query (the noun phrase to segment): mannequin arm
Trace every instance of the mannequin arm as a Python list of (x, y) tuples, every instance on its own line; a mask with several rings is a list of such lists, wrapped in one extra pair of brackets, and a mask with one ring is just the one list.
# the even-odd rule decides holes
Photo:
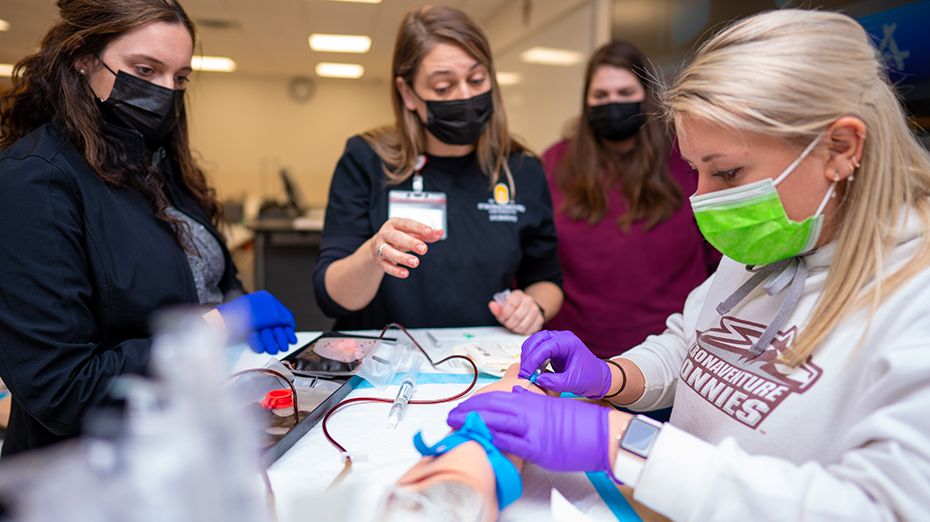
[[(441, 490), (450, 483), (467, 486), (475, 496), (481, 512), (480, 521), (491, 522), (497, 519), (498, 510), (495, 475), (483, 448), (475, 441), (464, 443), (438, 457), (425, 457), (398, 480), (396, 484), (399, 488), (419, 493), (432, 498), (440, 504), (444, 496), (431, 494)], [(524, 379), (517, 379), (519, 365), (512, 365), (500, 380), (481, 389), (476, 394), (498, 391), (511, 391), (514, 386), (521, 386), (535, 393), (544, 394), (546, 392)], [(523, 460), (507, 455), (519, 471), (522, 467)], [(394, 507), (403, 508), (398, 501)], [(388, 499), (388, 508), (393, 507)]]

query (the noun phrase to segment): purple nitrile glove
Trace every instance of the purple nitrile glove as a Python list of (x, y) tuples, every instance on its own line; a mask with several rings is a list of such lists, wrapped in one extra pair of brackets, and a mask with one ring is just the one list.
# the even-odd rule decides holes
[(529, 379), (545, 360), (549, 359), (555, 373), (541, 373), (534, 383), (544, 389), (559, 392), (566, 392), (592, 399), (601, 399), (609, 392), (611, 384), (611, 374), (609, 365), (594, 355), (574, 333), (567, 331), (551, 331), (545, 330), (533, 334), (523, 343), (518, 378)]
[(610, 470), (608, 439), (609, 435), (608, 408), (577, 400), (557, 398), (533, 393), (516, 385), (511, 392), (489, 392), (472, 397), (453, 409), (448, 416), (447, 423), (456, 430), (464, 423), (468, 412), (477, 411), (494, 436), (492, 442), (498, 449), (529, 461), (549, 470), (561, 472), (578, 471), (601, 471)]
[(249, 346), (257, 353), (265, 352), (272, 354), (287, 350), (290, 343), (297, 343), (295, 331), (296, 325), (293, 315), (279, 300), (265, 290), (244, 295), (228, 303), (219, 305), (216, 308), (224, 319), (230, 339), (240, 339), (248, 335)]

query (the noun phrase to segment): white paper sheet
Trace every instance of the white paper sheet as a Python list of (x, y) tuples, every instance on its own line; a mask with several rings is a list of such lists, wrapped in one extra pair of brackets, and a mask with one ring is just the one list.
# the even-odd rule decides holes
[[(412, 443), (414, 433), (422, 430), (424, 439), (428, 444), (435, 443), (446, 435), (450, 428), (444, 423), (448, 413), (457, 403), (409, 406), (404, 417), (395, 430), (388, 430), (386, 426), (390, 403), (351, 404), (332, 417), (328, 427), (333, 437), (351, 453), (367, 453), (367, 461), (353, 464), (351, 472), (336, 491), (324, 491), (343, 469), (339, 451), (326, 440), (320, 425), (313, 428), (270, 468), (269, 474), (276, 496), (279, 522), (312, 520), (322, 522), (349, 520), (367, 522), (374, 520), (382, 494), (421, 458)], [(577, 508), (595, 520), (616, 520), (583, 473), (562, 474), (549, 472), (531, 464), (526, 464), (523, 469), (524, 495), (501, 514), (502, 522), (541, 522), (553, 520), (550, 504), (550, 492), (554, 486)], [(450, 396), (462, 390), (465, 384), (422, 384), (414, 399)], [(353, 391), (348, 397), (381, 397), (393, 399), (397, 392), (396, 385), (380, 391), (369, 388)]]

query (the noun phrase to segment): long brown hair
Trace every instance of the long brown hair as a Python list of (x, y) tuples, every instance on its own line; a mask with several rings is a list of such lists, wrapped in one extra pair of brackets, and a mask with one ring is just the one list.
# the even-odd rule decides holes
[[(634, 221), (645, 220), (644, 231), (668, 219), (683, 203), (682, 189), (668, 173), (667, 166), (670, 144), (663, 125), (655, 116), (657, 108), (656, 96), (646, 68), (646, 58), (640, 50), (630, 43), (618, 40), (599, 48), (589, 61), (586, 73), (581, 116), (569, 144), (567, 153), (556, 167), (555, 179), (559, 188), (565, 195), (565, 201), (559, 210), (575, 221), (587, 220), (592, 226), (604, 219), (608, 210), (607, 190), (615, 190), (618, 184), (621, 195), (630, 207), (617, 221), (617, 225), (627, 233)], [(587, 97), (593, 76), (599, 68), (606, 66), (627, 69), (637, 76), (643, 84), (646, 95), (641, 107), (648, 119), (634, 137), (634, 147), (630, 152), (621, 154), (609, 149), (592, 129), (587, 119), (588, 110)]]
[[(5, 149), (37, 128), (55, 118), (63, 127), (65, 135), (100, 178), (111, 185), (132, 187), (145, 196), (156, 218), (174, 226), (176, 238), (180, 244), (179, 221), (165, 213), (169, 203), (162, 188), (162, 174), (147, 161), (130, 152), (122, 142), (107, 138), (104, 132), (103, 119), (85, 77), (76, 70), (75, 63), (81, 58), (99, 56), (110, 42), (132, 29), (154, 22), (163, 22), (183, 25), (196, 42), (196, 30), (190, 18), (175, 0), (58, 0), (61, 20), (47, 32), (37, 52), (20, 60), (14, 67), (12, 88), (0, 98), (0, 150)], [(182, 104), (178, 122), (168, 136), (168, 154), (179, 166), (184, 184), (205, 214), (215, 223), (222, 217), (213, 189), (208, 186), (203, 172), (194, 162), (190, 151), (185, 108)]]
[[(489, 42), (481, 28), (464, 12), (448, 6), (426, 6), (409, 11), (402, 20), (395, 43), (391, 79), (401, 78), (409, 85), (413, 85), (414, 77), (424, 56), (438, 43), (445, 42), (460, 46), (488, 69), (494, 108), (492, 118), (476, 144), (477, 161), (481, 169), (489, 178), (492, 185), (496, 183), (502, 171), (507, 178), (513, 195), (515, 190), (507, 159), (512, 152), (527, 153), (527, 148), (509, 135), (506, 113), (498, 84)], [(366, 131), (363, 136), (382, 160), (389, 184), (401, 183), (412, 175), (417, 157), (425, 151), (425, 131), (417, 113), (406, 108), (396, 85), (391, 81), (391, 96), (395, 117), (395, 124)]]

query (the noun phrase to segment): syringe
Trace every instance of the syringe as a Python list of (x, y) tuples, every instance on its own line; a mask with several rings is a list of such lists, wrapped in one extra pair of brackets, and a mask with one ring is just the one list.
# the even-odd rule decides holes
[(403, 415), (412, 396), (416, 388), (417, 375), (423, 362), (423, 358), (421, 354), (413, 352), (409, 369), (402, 381), (397, 395), (389, 411), (388, 428), (394, 430)]
[(529, 379), (530, 383), (535, 384), (537, 379), (540, 374), (542, 374), (549, 365), (552, 359), (547, 358), (538, 368)]

